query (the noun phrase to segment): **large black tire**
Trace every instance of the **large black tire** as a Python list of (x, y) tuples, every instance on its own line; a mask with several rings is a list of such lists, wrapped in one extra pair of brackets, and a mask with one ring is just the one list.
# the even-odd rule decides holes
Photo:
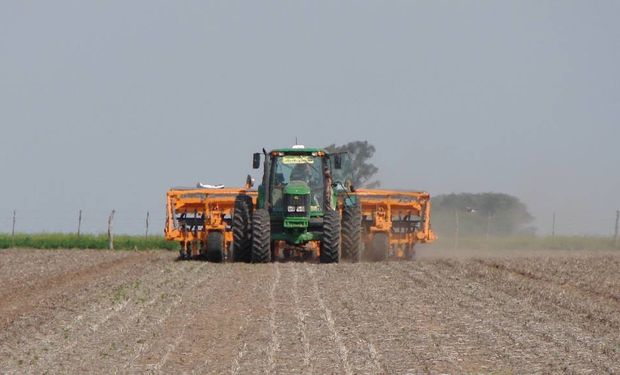
[(215, 231), (213, 232), (209, 232), (207, 236), (206, 251), (206, 259), (211, 262), (222, 262), (223, 258), (224, 242), (223, 233)]
[(257, 209), (252, 216), (252, 236), (251, 259), (252, 263), (266, 263), (271, 262), (271, 240), (270, 217), (269, 212), (265, 209)]
[(251, 258), (252, 240), (252, 223), (253, 205), (252, 198), (245, 194), (241, 194), (236, 197), (233, 210), (232, 225), (233, 240), (232, 245), (232, 260), (235, 262), (250, 262)]
[(323, 220), (323, 236), (320, 248), (320, 263), (339, 263), (341, 252), (340, 246), (341, 238), (341, 229), (340, 216), (338, 212), (339, 211), (327, 210), (324, 215)]
[(362, 223), (361, 225), (362, 218), (360, 206), (357, 203), (351, 206), (345, 206), (343, 210), (341, 235), (342, 243), (342, 258), (349, 260), (352, 262), (359, 262), (361, 255), (362, 242), (361, 237)]
[(388, 259), (389, 245), (389, 236), (385, 233), (375, 233), (372, 240), (370, 252), (370, 260), (376, 262), (380, 261), (384, 261)]

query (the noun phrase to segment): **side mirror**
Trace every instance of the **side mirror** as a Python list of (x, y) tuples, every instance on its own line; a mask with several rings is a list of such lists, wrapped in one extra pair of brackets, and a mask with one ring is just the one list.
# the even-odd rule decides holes
[(334, 157), (334, 168), (338, 170), (342, 168), (342, 159), (341, 154), (335, 154)]
[(253, 169), (258, 169), (260, 166), (260, 153), (254, 153), (253, 156)]

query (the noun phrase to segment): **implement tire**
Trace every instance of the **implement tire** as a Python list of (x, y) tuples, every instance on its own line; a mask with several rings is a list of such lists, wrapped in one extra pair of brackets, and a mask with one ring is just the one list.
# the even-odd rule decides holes
[(206, 252), (206, 259), (211, 262), (215, 262), (217, 263), (222, 262), (223, 258), (224, 244), (224, 240), (223, 233), (217, 231), (213, 231), (208, 233), (207, 237)]
[(250, 262), (251, 258), (252, 240), (252, 223), (253, 205), (252, 198), (245, 194), (239, 194), (235, 199), (232, 221), (232, 231), (233, 235), (232, 250), (232, 260), (235, 262)]
[(338, 263), (340, 259), (340, 253), (341, 231), (340, 216), (338, 211), (331, 210), (327, 210), (324, 215), (323, 220), (323, 237), (320, 246), (320, 263)]
[(357, 203), (351, 206), (345, 206), (343, 210), (342, 221), (341, 220), (342, 227), (341, 234), (342, 258), (349, 260), (352, 262), (360, 262), (362, 244), (361, 235), (362, 226), (361, 222), (362, 218), (360, 206)]
[(251, 259), (251, 263), (266, 263), (271, 262), (272, 258), (271, 253), (271, 240), (270, 217), (269, 212), (265, 209), (257, 209), (252, 216), (252, 236)]
[(389, 236), (385, 233), (380, 232), (374, 234), (371, 245), (370, 254), (370, 260), (375, 262), (384, 261), (388, 259), (389, 245)]

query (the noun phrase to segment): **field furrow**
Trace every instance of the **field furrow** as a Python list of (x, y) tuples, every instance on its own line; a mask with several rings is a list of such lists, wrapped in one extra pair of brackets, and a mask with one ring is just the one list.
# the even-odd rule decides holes
[(451, 256), (422, 254), (418, 261), (325, 265), (295, 262), (264, 264), (217, 264), (198, 261), (177, 261), (175, 254), (164, 251), (137, 252), (0, 250), (0, 279), (3, 283), (0, 300), (0, 373), (157, 373), (218, 374), (277, 373), (281, 374), (474, 373), (620, 373), (620, 304), (618, 297), (620, 254), (606, 252), (504, 253), (472, 252)]

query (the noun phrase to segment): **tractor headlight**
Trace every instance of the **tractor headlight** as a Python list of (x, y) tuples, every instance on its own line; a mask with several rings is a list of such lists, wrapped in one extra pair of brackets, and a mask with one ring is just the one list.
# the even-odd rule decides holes
[(305, 206), (297, 206), (296, 211), (297, 212), (304, 212), (306, 211)]
[(296, 207), (294, 206), (288, 206), (287, 209), (288, 212), (291, 213), (295, 212), (296, 211)]

